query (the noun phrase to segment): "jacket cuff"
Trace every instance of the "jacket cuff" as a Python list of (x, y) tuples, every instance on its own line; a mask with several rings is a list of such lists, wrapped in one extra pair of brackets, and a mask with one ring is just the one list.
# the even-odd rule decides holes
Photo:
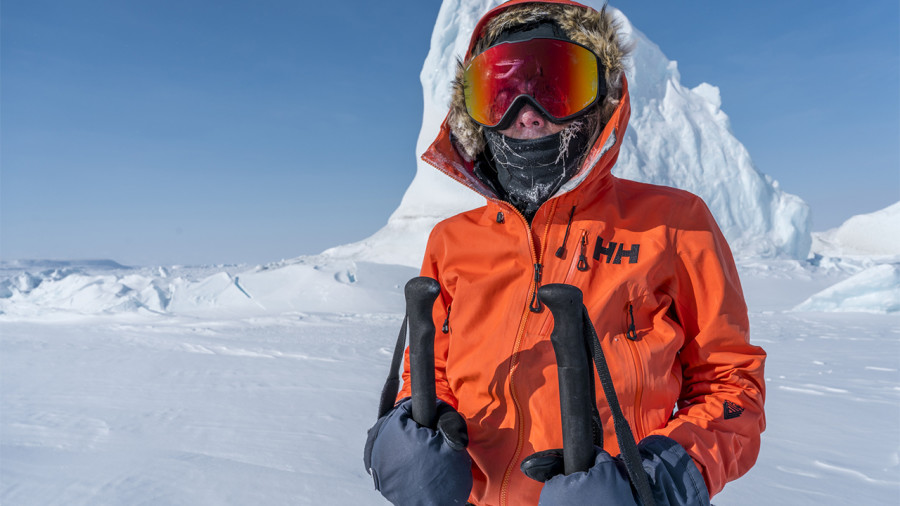
[(705, 482), (697, 466), (684, 448), (671, 438), (659, 435), (651, 435), (639, 442), (638, 449), (642, 458), (643, 467), (649, 478), (654, 497), (658, 506), (710, 506), (710, 498)]

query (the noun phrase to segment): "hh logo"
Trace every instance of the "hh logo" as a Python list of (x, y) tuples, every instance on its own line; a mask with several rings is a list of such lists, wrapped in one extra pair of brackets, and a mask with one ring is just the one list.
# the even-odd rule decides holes
[(611, 241), (606, 245), (604, 245), (604, 240), (598, 235), (593, 256), (594, 259), (599, 261), (602, 255), (606, 255), (606, 263), (621, 264), (623, 259), (627, 257), (630, 264), (637, 263), (639, 254), (640, 246), (639, 244), (632, 245), (626, 249), (626, 244)]

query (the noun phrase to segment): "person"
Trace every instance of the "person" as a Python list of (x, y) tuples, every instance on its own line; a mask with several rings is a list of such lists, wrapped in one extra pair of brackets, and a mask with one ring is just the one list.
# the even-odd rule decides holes
[[(756, 461), (764, 428), (764, 350), (750, 343), (748, 314), (731, 252), (704, 201), (688, 192), (621, 179), (611, 175), (631, 112), (624, 62), (628, 52), (611, 14), (565, 0), (512, 0), (491, 10), (477, 23), (465, 58), (459, 63), (449, 114), (423, 159), (442, 172), (484, 196), (487, 205), (441, 221), (430, 234), (420, 274), (438, 280), (441, 290), (434, 307), (436, 392), (439, 400), (437, 431), (417, 425), (410, 417), (408, 356), (397, 404), (370, 429), (364, 461), (382, 495), (397, 504), (527, 505), (534, 504), (639, 504), (622, 460), (612, 423), (603, 423), (603, 448), (595, 448), (595, 465), (586, 472), (551, 476), (541, 484), (519, 470), (530, 455), (562, 446), (559, 388), (550, 334), (555, 323), (536, 291), (549, 282), (578, 286), (609, 367), (618, 400), (635, 439), (656, 505), (705, 504), (729, 482), (743, 475)], [(595, 402), (601, 421), (612, 419), (609, 401), (599, 392)]]

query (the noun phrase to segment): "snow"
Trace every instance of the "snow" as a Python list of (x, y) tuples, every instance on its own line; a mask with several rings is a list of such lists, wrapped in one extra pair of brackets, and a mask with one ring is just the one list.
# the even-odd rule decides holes
[[(321, 255), (257, 266), (127, 267), (107, 261), (48, 263), (44, 261), (0, 263), (0, 503), (21, 505), (244, 504), (384, 504), (362, 467), (361, 456), (367, 427), (371, 426), (403, 311), (402, 285), (417, 273), (413, 267), (350, 260)], [(818, 257), (808, 261), (766, 258), (744, 259), (738, 264), (750, 311), (752, 340), (767, 350), (767, 428), (757, 466), (713, 499), (716, 505), (787, 504), (897, 504), (900, 494), (900, 264), (876, 256)], [(409, 256), (414, 246), (397, 237), (395, 246)]]
[[(690, 90), (682, 85), (676, 62), (668, 60), (658, 46), (633, 26), (622, 12), (610, 7), (621, 23), (621, 33), (635, 44), (632, 61), (627, 71), (632, 101), (632, 117), (614, 173), (620, 177), (686, 189), (702, 197), (711, 209), (734, 251), (745, 257), (776, 257), (806, 259), (811, 244), (809, 208), (801, 199), (780, 189), (778, 183), (758, 170), (743, 145), (733, 136), (718, 87), (704, 83)], [(417, 266), (423, 254), (428, 233), (439, 220), (484, 204), (484, 199), (417, 158), (434, 139), (447, 112), (450, 99), (450, 87), (457, 58), (465, 53), (471, 32), (482, 13), (499, 4), (501, 0), (445, 0), (440, 9), (421, 76), (424, 96), (424, 114), (416, 150), (417, 171), (400, 204), (383, 228), (365, 240), (326, 251), (329, 256)], [(397, 248), (398, 237), (407, 240), (414, 236), (414, 248)], [(592, 0), (584, 3), (600, 9), (604, 1)]]
[(881, 264), (867, 269), (822, 291), (815, 294), (796, 307), (795, 311), (871, 312), (869, 313), (893, 313), (900, 312), (900, 264)]
[(868, 214), (853, 216), (837, 228), (820, 233), (813, 234), (813, 253), (823, 256), (871, 256), (900, 257), (900, 201), (881, 210)]
[(402, 272), (404, 277), (411, 269), (400, 266), (380, 266), (373, 269), (372, 263), (341, 260), (324, 263), (308, 257), (254, 267), (236, 266), (223, 270), (214, 267), (194, 268), (165, 267), (136, 269), (99, 269), (90, 263), (80, 265), (73, 263), (63, 269), (18, 272), (18, 267), (0, 264), (0, 272), (10, 277), (0, 280), (0, 312), (10, 317), (30, 317), (71, 319), (73, 315), (111, 314), (135, 312), (142, 314), (174, 314), (196, 316), (219, 314), (225, 309), (232, 315), (246, 316), (287, 312), (299, 307), (307, 311), (364, 311), (373, 312), (393, 310), (403, 297), (383, 287), (394, 288), (390, 281), (395, 272)]
[(3, 392), (0, 419), (0, 503), (12, 505), (172, 505), (379, 504), (361, 464), (361, 450), (384, 360), (390, 360), (379, 338), (396, 331), (400, 323), (397, 314), (308, 314), (296, 313), (223, 322), (221, 314), (214, 319), (105, 317), (66, 323), (3, 323)]
[[(0, 300), (0, 385), (0, 503), (21, 505), (246, 504), (384, 504), (361, 466), (365, 431), (372, 423), (403, 311), (402, 285), (417, 272), (409, 267), (369, 263), (352, 264), (315, 257), (255, 267), (149, 268), (106, 269), (71, 263), (65, 272), (31, 272), (35, 287)], [(900, 313), (880, 314), (823, 312), (797, 305), (824, 288), (849, 282), (857, 293), (863, 289), (862, 273), (886, 279), (880, 269), (897, 266), (868, 267), (857, 261), (819, 265), (791, 260), (757, 259), (739, 264), (751, 314), (752, 339), (767, 350), (767, 427), (758, 464), (714, 499), (715, 505), (788, 504), (895, 504), (900, 495), (900, 359)], [(158, 299), (140, 287), (159, 287)]]
[(812, 295), (796, 307), (796, 311), (889, 313), (900, 313), (900, 201), (884, 209), (868, 214), (853, 216), (835, 229), (813, 234), (812, 263), (826, 269), (836, 269), (853, 275)]

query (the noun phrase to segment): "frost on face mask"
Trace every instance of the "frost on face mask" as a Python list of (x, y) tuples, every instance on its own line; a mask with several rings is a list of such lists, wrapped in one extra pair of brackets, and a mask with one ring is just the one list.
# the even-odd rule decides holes
[(591, 132), (588, 121), (580, 120), (574, 122), (558, 133), (535, 139), (515, 139), (490, 130), (485, 130), (485, 136), (489, 150), (489, 159), (497, 171), (497, 181), (506, 194), (506, 199), (524, 214), (528, 221), (532, 219), (538, 208), (556, 192), (560, 186), (574, 175), (588, 148), (588, 143)]

